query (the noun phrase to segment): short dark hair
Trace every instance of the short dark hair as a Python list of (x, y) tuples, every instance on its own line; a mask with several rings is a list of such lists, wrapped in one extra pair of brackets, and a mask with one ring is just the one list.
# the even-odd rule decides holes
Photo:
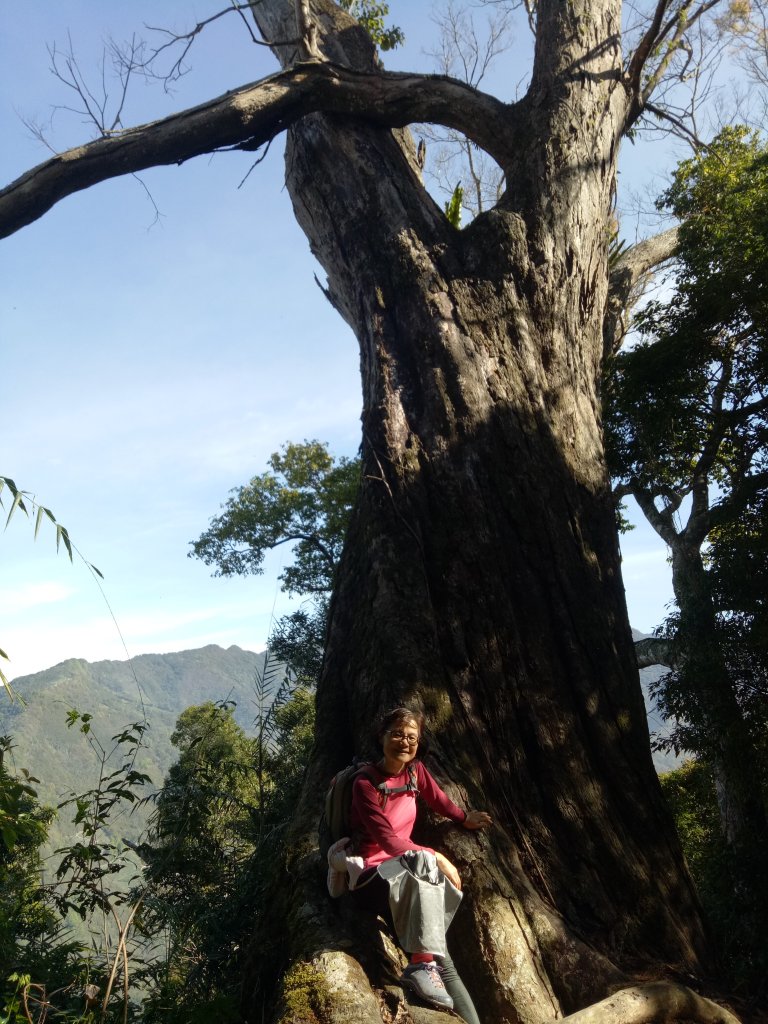
[(374, 735), (376, 744), (379, 748), (384, 734), (398, 724), (415, 721), (419, 732), (419, 741), (418, 752), (421, 757), (425, 756), (428, 751), (429, 745), (425, 735), (425, 716), (421, 711), (402, 706), (398, 706), (386, 712), (381, 716)]

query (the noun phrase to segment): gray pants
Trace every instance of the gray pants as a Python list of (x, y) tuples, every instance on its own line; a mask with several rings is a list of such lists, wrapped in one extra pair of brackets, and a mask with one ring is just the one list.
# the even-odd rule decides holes
[(396, 933), (402, 948), (408, 952), (428, 952), (442, 957), (446, 955), (446, 933), (463, 896), (438, 868), (434, 854), (424, 851), (408, 851), (400, 857), (386, 861), (378, 866), (378, 874), (387, 881), (389, 888), (389, 904)]

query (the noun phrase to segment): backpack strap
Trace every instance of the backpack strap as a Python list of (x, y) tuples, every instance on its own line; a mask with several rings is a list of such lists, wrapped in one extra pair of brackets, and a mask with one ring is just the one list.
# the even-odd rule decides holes
[(417, 780), (417, 773), (415, 765), (409, 762), (408, 769), (408, 782), (404, 785), (396, 787), (389, 787), (385, 782), (376, 784), (370, 773), (366, 772), (367, 776), (379, 794), (379, 804), (384, 808), (390, 796), (406, 792), (412, 792), (414, 796), (418, 796), (419, 792)]

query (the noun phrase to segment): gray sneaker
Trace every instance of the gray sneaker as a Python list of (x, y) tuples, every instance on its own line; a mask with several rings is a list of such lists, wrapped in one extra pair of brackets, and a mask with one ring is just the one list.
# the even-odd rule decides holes
[(403, 972), (400, 978), (401, 985), (408, 988), (429, 1004), (442, 1008), (453, 1009), (453, 1000), (446, 990), (441, 974), (440, 969), (435, 961), (423, 963), (409, 964)]

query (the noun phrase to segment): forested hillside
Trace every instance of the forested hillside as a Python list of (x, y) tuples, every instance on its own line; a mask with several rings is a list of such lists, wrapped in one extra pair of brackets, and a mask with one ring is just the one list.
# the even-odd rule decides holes
[[(99, 765), (83, 734), (67, 726), (67, 713), (71, 708), (92, 715), (93, 733), (104, 743), (132, 722), (147, 720), (149, 725), (136, 767), (149, 776), (158, 789), (177, 754), (169, 741), (179, 715), (187, 707), (209, 701), (234, 701), (236, 722), (249, 732), (255, 716), (255, 680), (264, 663), (264, 656), (233, 646), (227, 649), (211, 645), (199, 649), (167, 654), (145, 654), (128, 661), (102, 661), (91, 664), (81, 659), (71, 659), (40, 673), (18, 678), (12, 684), (24, 703), (5, 700), (0, 705), (0, 733), (11, 736), (15, 765), (28, 769), (40, 782), (38, 788), (41, 804), (55, 806), (73, 792), (80, 792), (94, 783)], [(144, 805), (119, 820), (123, 836), (135, 841), (144, 827), (148, 811)], [(66, 811), (51, 825), (50, 844), (54, 849), (73, 829)]]

